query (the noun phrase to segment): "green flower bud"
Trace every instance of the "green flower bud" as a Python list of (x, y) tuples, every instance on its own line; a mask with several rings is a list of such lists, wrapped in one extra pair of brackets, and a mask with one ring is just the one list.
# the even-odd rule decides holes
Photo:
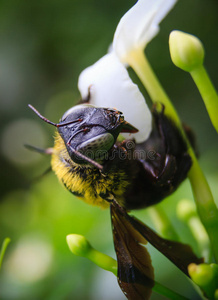
[(200, 40), (196, 37), (192, 35), (180, 31), (176, 31), (176, 30), (171, 32), (169, 39), (169, 43), (171, 58), (174, 64), (178, 67), (185, 71), (190, 72), (192, 71), (203, 64), (204, 56), (204, 49), (202, 44)]
[(206, 296), (210, 299), (218, 299), (218, 291), (217, 293), (218, 285), (218, 265), (216, 264), (203, 264), (197, 265), (193, 263), (188, 266), (188, 271), (192, 280), (203, 290)]
[(69, 236), (68, 234), (66, 238), (68, 246), (72, 253), (78, 256), (87, 256), (87, 255), (92, 249), (91, 245), (90, 244), (86, 238), (84, 236), (76, 234), (70, 234)]
[(72, 253), (78, 256), (86, 257), (87, 258), (103, 269), (104, 269), (113, 273), (117, 276), (117, 264), (116, 260), (115, 260), (109, 256), (104, 254), (93, 248), (85, 237), (81, 235), (75, 234), (71, 234), (66, 237), (67, 243)]
[(193, 263), (188, 266), (188, 271), (193, 281), (202, 288), (207, 286), (210, 285), (211, 281), (213, 280), (214, 274), (214, 273), (210, 265), (206, 264), (203, 264), (197, 265)]

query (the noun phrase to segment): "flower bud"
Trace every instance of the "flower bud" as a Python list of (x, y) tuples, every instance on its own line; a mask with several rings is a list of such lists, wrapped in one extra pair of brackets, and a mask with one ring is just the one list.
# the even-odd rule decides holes
[(214, 274), (213, 270), (210, 265), (206, 264), (203, 264), (197, 265), (193, 263), (188, 266), (188, 271), (190, 275), (190, 276), (195, 283), (201, 287), (205, 287), (210, 284), (213, 278)]
[(104, 254), (93, 248), (85, 237), (81, 235), (75, 234), (71, 234), (66, 237), (68, 245), (72, 253), (78, 256), (86, 257), (87, 258), (103, 269), (104, 269), (113, 273), (117, 276), (117, 261), (112, 258), (109, 256)]
[(203, 290), (208, 299), (217, 299), (218, 277), (218, 265), (216, 264), (203, 264), (197, 265), (193, 263), (188, 266), (188, 271), (192, 280)]
[(69, 236), (68, 234), (66, 238), (68, 246), (72, 253), (78, 256), (87, 256), (87, 255), (92, 249), (91, 245), (90, 244), (86, 238), (84, 236), (76, 234), (70, 234)]
[(169, 43), (171, 58), (174, 64), (178, 67), (185, 71), (190, 72), (192, 71), (203, 64), (204, 56), (204, 49), (202, 44), (200, 40), (196, 37), (190, 34), (189, 34), (176, 30), (171, 32), (169, 39)]

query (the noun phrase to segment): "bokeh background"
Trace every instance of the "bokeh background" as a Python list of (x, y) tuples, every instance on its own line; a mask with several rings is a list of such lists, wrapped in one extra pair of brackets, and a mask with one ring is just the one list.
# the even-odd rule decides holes
[[(40, 121), (27, 106), (30, 102), (45, 116), (55, 122), (59, 119), (66, 110), (78, 102), (80, 96), (77, 87), (77, 79), (82, 70), (96, 61), (106, 53), (120, 18), (136, 1), (130, 0), (62, 0), (30, 1), (2, 0), (0, 4), (0, 190), (0, 245), (6, 236), (11, 237), (11, 242), (6, 253), (0, 273), (0, 298), (13, 300), (22, 299), (31, 299), (120, 300), (124, 298), (117, 285), (115, 276), (100, 269), (84, 258), (77, 257), (71, 254), (66, 243), (66, 235), (70, 233), (84, 234), (97, 249), (114, 257), (109, 211), (89, 206), (75, 198), (60, 185), (52, 172), (42, 175), (50, 166), (50, 158), (24, 149), (24, 143), (42, 147), (51, 147), (53, 143), (54, 128)], [(218, 138), (211, 124), (199, 94), (189, 75), (175, 67), (170, 60), (168, 45), (168, 37), (171, 30), (177, 29), (197, 35), (203, 42), (206, 52), (205, 65), (216, 87), (218, 88), (217, 72), (218, 68), (218, 0), (179, 0), (174, 9), (161, 24), (160, 34), (147, 46), (146, 53), (156, 73), (179, 112), (182, 120), (193, 128), (196, 134), (200, 153), (200, 161), (217, 201), (218, 195), (218, 163), (217, 154)], [(190, 283), (174, 266), (149, 245), (157, 280), (192, 299), (199, 299)], [(185, 225), (176, 219), (176, 205), (181, 198), (192, 198), (190, 187), (187, 180), (175, 194), (159, 205), (166, 211), (184, 242), (188, 242), (198, 251), (190, 233)], [(153, 228), (148, 210), (133, 213)], [(149, 103), (149, 96), (140, 84), (142, 91)], [(165, 299), (154, 294), (152, 299)], [(138, 82), (136, 76), (130, 72), (134, 81)]]

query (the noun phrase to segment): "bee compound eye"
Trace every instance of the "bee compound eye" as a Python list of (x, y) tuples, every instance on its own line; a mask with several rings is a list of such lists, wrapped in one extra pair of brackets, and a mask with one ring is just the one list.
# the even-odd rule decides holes
[(96, 155), (99, 156), (105, 152), (109, 151), (113, 145), (114, 143), (114, 138), (112, 134), (108, 133), (104, 133), (104, 134), (99, 135), (88, 140), (82, 143), (78, 146), (76, 150), (80, 152), (89, 157), (91, 156), (96, 157)]

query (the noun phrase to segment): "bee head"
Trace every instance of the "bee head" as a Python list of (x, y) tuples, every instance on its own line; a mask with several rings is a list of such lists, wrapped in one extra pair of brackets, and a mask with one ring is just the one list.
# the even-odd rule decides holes
[(66, 112), (61, 119), (59, 125), (68, 124), (57, 128), (65, 144), (71, 159), (75, 162), (81, 164), (88, 163), (76, 154), (75, 150), (85, 156), (95, 161), (100, 161), (105, 158), (108, 153), (113, 146), (120, 132), (137, 132), (137, 129), (125, 121), (121, 112), (114, 109), (104, 108), (100, 108), (85, 104), (81, 104), (73, 107)]
[(58, 131), (64, 142), (70, 157), (75, 163), (82, 164), (90, 163), (94, 165), (94, 162), (101, 161), (106, 158), (106, 156), (113, 146), (120, 132), (136, 133), (138, 130), (130, 124), (124, 120), (123, 113), (115, 109), (105, 108), (100, 108), (87, 104), (82, 104), (73, 107), (64, 113), (59, 123), (53, 123), (41, 115), (33, 106), (29, 105), (30, 108), (44, 121), (52, 125), (57, 127)]

